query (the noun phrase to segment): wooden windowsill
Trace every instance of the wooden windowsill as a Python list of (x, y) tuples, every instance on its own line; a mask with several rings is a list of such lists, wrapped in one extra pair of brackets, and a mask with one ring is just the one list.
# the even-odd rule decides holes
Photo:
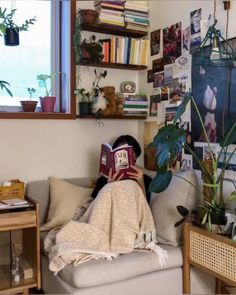
[(0, 119), (76, 119), (76, 115), (75, 114), (67, 113), (62, 113), (56, 112), (52, 113), (34, 112), (0, 112)]

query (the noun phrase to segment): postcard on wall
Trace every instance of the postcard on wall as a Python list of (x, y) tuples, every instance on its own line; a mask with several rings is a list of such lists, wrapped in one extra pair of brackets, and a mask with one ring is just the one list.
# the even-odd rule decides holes
[(164, 70), (164, 68), (163, 59), (161, 58), (157, 59), (156, 59), (152, 61), (152, 69), (154, 73), (156, 72), (160, 72)]
[(164, 85), (170, 85), (168, 84), (172, 83), (173, 79), (173, 65), (171, 64), (167, 65), (165, 65), (164, 68)]
[(166, 107), (165, 121), (166, 123), (171, 122), (173, 121), (177, 111), (177, 107)]
[(173, 79), (173, 83), (169, 86), (170, 90), (170, 103), (175, 103), (180, 102), (182, 101), (186, 91), (186, 83), (184, 82), (179, 83), (179, 82), (178, 78), (174, 78), (176, 79)]
[(164, 29), (163, 30), (163, 54), (164, 64), (166, 64), (173, 63), (177, 57), (178, 58), (181, 54), (182, 47), (181, 44), (181, 22), (180, 22)]
[(191, 36), (193, 36), (197, 34), (198, 35), (200, 35), (201, 29), (201, 16), (202, 12), (201, 9), (202, 8), (195, 10), (191, 12), (190, 11), (190, 16), (191, 32)]
[[(230, 158), (229, 163), (226, 168), (226, 170), (229, 170), (236, 171), (236, 154), (235, 154)], [(224, 155), (222, 154), (219, 160), (218, 167), (219, 168), (221, 169), (223, 167), (224, 163)], [(225, 154), (226, 160), (228, 160), (232, 153), (230, 152), (229, 152)]]
[(168, 101), (169, 99), (169, 88), (167, 87), (162, 87), (161, 90), (161, 101)]
[(156, 72), (158, 73), (154, 73), (154, 80), (153, 87), (156, 88), (160, 87), (164, 85), (164, 72)]
[(182, 34), (183, 38), (182, 43), (182, 51), (185, 52), (185, 51), (189, 52), (190, 48), (190, 44), (191, 34), (190, 26), (189, 26), (185, 29), (183, 29), (183, 33)]
[(179, 121), (181, 122), (177, 122), (176, 125), (178, 128), (181, 128), (188, 132), (189, 132), (190, 128), (190, 122), (188, 121)]
[(160, 29), (154, 31), (152, 31), (150, 35), (151, 40), (150, 45), (151, 49), (150, 47), (151, 56), (158, 54), (159, 54), (160, 50)]
[(151, 83), (154, 82), (154, 74), (152, 69), (150, 70), (148, 70), (147, 73), (147, 83)]
[(155, 95), (151, 95), (150, 98), (150, 109), (149, 116), (152, 117), (156, 117), (158, 113), (158, 103), (160, 103), (161, 99), (161, 94), (157, 94)]

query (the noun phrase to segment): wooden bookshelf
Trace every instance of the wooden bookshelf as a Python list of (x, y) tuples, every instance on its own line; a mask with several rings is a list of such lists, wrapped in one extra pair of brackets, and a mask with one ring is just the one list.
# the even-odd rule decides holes
[(78, 115), (77, 114), (77, 118), (82, 119), (96, 119), (98, 120), (103, 119), (101, 120), (108, 119), (116, 119), (127, 120), (125, 119), (132, 120), (144, 120), (148, 117), (144, 116), (118, 116), (114, 115), (110, 116), (103, 116), (97, 117), (93, 115), (82, 116)]
[(80, 62), (79, 65), (82, 66), (95, 67), (112, 68), (116, 69), (131, 70), (136, 71), (143, 70), (147, 69), (147, 66), (141, 65), (126, 64), (116, 63), (112, 63), (102, 62), (98, 64), (99, 63), (91, 62)]
[(145, 37), (147, 34), (147, 32), (140, 31), (131, 29), (128, 29), (124, 27), (112, 25), (102, 24), (97, 23), (93, 24), (87, 24), (85, 23), (80, 25), (82, 30), (87, 31), (99, 33), (101, 33), (113, 35), (130, 37), (134, 38), (138, 38)]

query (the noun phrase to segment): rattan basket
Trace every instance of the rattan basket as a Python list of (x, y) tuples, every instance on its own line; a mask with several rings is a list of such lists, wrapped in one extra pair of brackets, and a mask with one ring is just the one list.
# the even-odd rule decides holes
[(19, 181), (21, 180), (15, 179), (17, 180), (11, 180), (9, 181), (13, 184), (10, 186), (0, 186), (0, 200), (15, 198), (19, 198), (24, 199), (24, 182)]

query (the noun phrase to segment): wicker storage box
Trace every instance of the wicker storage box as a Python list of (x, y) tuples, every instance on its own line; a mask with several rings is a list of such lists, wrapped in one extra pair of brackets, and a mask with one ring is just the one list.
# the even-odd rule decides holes
[(0, 186), (0, 200), (15, 198), (19, 198), (24, 199), (24, 182), (22, 182), (19, 180), (11, 180), (9, 181), (13, 184), (10, 186)]

